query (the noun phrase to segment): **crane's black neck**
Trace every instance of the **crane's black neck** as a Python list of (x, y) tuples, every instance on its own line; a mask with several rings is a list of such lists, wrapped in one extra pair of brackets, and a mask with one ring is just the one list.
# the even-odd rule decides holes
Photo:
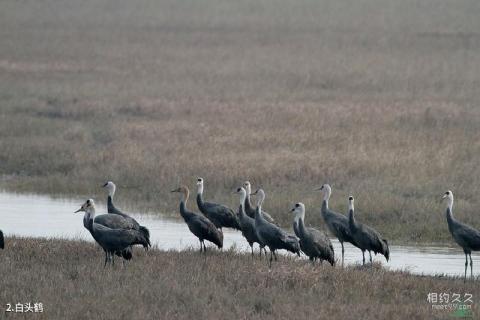
[(241, 203), (239, 206), (238, 213), (240, 217), (245, 218), (246, 216), (245, 209), (244, 211), (244, 207)]
[(258, 224), (258, 222), (262, 222), (264, 219), (261, 213), (261, 206), (257, 206), (255, 212), (255, 220)]
[(300, 236), (298, 228), (298, 221), (295, 219), (293, 222), (293, 228), (294, 232), (297, 237), (301, 237)]
[(184, 199), (183, 198), (180, 202), (180, 213), (182, 217), (186, 220), (188, 220), (192, 215), (192, 213), (188, 211), (188, 210), (186, 206), (186, 200)]
[(252, 206), (250, 200), (250, 196), (251, 195), (247, 194), (245, 200), (245, 211), (247, 212), (252, 210)]
[(84, 226), (90, 233), (94, 239), (94, 240), (98, 242), (98, 238), (95, 233), (94, 230), (93, 226), (94, 222), (94, 218), (90, 216), (86, 216), (85, 218), (84, 216)]
[(117, 209), (113, 203), (113, 197), (109, 195), (107, 199), (107, 209), (108, 213), (118, 214), (124, 216), (126, 215), (118, 209)]
[(305, 236), (306, 232), (306, 230), (303, 219), (301, 217), (298, 221), (298, 228), (299, 234), (303, 237)]
[(111, 213), (116, 209), (113, 203), (113, 197), (110, 195), (108, 195), (107, 202), (107, 207), (108, 213)]
[(452, 211), (449, 206), (448, 208), (447, 206), (446, 213), (446, 217), (448, 225), (450, 232), (452, 232), (454, 226), (457, 221), (456, 220), (453, 216)]
[(199, 206), (200, 211), (204, 212), (204, 202), (202, 193), (197, 193), (197, 197), (196, 197), (198, 208)]
[(351, 210), (350, 208), (349, 213), (349, 226), (352, 230), (356, 230), (358, 227), (358, 226), (355, 219), (354, 214), (354, 210)]
[(323, 200), (322, 203), (321, 212), (324, 217), (327, 213), (328, 209), (328, 200)]

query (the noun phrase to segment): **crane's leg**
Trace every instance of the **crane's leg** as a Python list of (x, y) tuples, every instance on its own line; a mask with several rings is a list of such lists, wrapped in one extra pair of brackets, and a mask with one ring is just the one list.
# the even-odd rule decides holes
[(342, 253), (342, 268), (344, 265), (344, 246), (343, 241), (341, 241)]
[(365, 265), (365, 252), (366, 251), (362, 250), (363, 260), (363, 265)]
[(466, 281), (466, 277), (468, 264), (468, 255), (466, 252), (465, 255), (466, 259), (465, 264), (465, 271), (464, 278), (464, 282)]
[(202, 252), (203, 248), (202, 244), (202, 240), (199, 239), (200, 245), (200, 254)]
[(371, 251), (369, 251), (370, 262), (371, 266), (373, 264), (372, 259)]
[(471, 253), (469, 253), (470, 259), (470, 263), (471, 275), (472, 280), (473, 278), (473, 263), (471, 255)]
[(278, 260), (277, 256), (274, 250), (273, 253), (273, 254), (275, 258), (275, 261), (279, 261)]
[(251, 253), (253, 259), (254, 256), (253, 243), (249, 243), (249, 244), (251, 248)]
[(204, 241), (202, 241), (204, 250), (205, 255), (207, 251), (207, 249)]

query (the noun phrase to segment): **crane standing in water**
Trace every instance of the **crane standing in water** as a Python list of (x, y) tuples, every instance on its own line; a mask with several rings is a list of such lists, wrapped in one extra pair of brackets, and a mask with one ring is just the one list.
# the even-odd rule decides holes
[(473, 263), (471, 255), (471, 251), (480, 251), (480, 231), (468, 225), (461, 222), (454, 218), (453, 213), (453, 203), (454, 201), (453, 192), (449, 190), (443, 195), (443, 199), (447, 199), (447, 204), (446, 215), (448, 227), (449, 230), (457, 244), (463, 248), (465, 255), (465, 268), (464, 281), (466, 281), (467, 270), (468, 264), (468, 255), (470, 258), (470, 262), (471, 276), (473, 279)]
[(201, 245), (200, 252), (206, 252), (206, 247), (204, 241), (207, 240), (215, 244), (220, 250), (223, 246), (223, 235), (222, 231), (217, 228), (208, 218), (202, 215), (188, 210), (186, 205), (189, 197), (189, 189), (185, 186), (182, 186), (170, 192), (176, 192), (181, 194), (180, 207), (180, 213), (183, 218), (189, 229), (199, 240)]
[(226, 206), (220, 204), (209, 202), (204, 201), (203, 197), (204, 183), (203, 178), (197, 178), (197, 204), (199, 209), (216, 227), (221, 229), (222, 227), (237, 229), (235, 230), (240, 230), (240, 227), (238, 219), (234, 211)]
[(310, 259), (314, 263), (317, 258), (321, 261), (326, 260), (333, 266), (335, 263), (333, 246), (330, 240), (325, 233), (311, 227), (307, 228), (304, 224), (305, 212), (305, 205), (302, 203), (297, 203), (291, 211), (291, 212), (295, 213), (294, 230), (296, 234), (300, 239), (300, 246), (302, 250)]
[(365, 265), (365, 251), (369, 251), (370, 263), (372, 263), (372, 259), (371, 252), (372, 250), (375, 254), (379, 253), (385, 256), (388, 263), (390, 253), (389, 246), (387, 240), (382, 238), (382, 237), (377, 231), (370, 227), (364, 224), (357, 222), (354, 215), (354, 200), (353, 196), (349, 196), (349, 225), (352, 236), (357, 246), (361, 249), (363, 257), (363, 265)]
[(251, 249), (252, 257), (254, 254), (253, 247), (254, 243), (258, 243), (260, 247), (260, 257), (262, 253), (262, 249), (264, 250), (266, 256), (266, 251), (265, 247), (261, 245), (257, 233), (255, 229), (255, 220), (247, 215), (246, 214), (244, 209), (246, 194), (247, 194), (246, 190), (242, 187), (237, 189), (236, 193), (240, 194), (240, 202), (238, 215), (242, 234), (250, 245)]
[(279, 249), (284, 249), (300, 256), (300, 245), (297, 237), (288, 233), (274, 224), (267, 221), (263, 216), (261, 207), (265, 198), (265, 193), (261, 188), (251, 195), (258, 195), (258, 200), (255, 215), (255, 230), (262, 246), (268, 246), (270, 250), (270, 268), (272, 265), (273, 255), (277, 261), (275, 251)]
[(325, 184), (315, 190), (322, 190), (324, 193), (324, 198), (322, 204), (321, 210), (321, 214), (330, 232), (338, 239), (341, 244), (342, 250), (342, 267), (344, 264), (344, 242), (349, 242), (356, 246), (355, 242), (351, 234), (349, 225), (348, 218), (343, 215), (333, 211), (329, 209), (328, 204), (331, 194), (331, 188), (329, 184)]

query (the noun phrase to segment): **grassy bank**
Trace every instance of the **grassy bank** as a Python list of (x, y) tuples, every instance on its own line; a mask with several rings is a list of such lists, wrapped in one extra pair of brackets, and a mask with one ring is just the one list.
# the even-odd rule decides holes
[[(177, 199), (167, 192), (181, 182), (193, 187), (196, 176), (205, 178), (206, 198), (236, 206), (236, 200), (229, 192), (247, 179), (268, 191), (265, 207), (282, 225), (290, 224), (289, 207), (296, 201), (305, 201), (308, 210), (318, 213), (320, 195), (310, 190), (326, 181), (333, 185), (332, 207), (345, 212), (347, 195), (356, 195), (359, 219), (374, 225), (390, 240), (416, 242), (450, 242), (442, 206), (436, 200), (449, 188), (456, 194), (456, 217), (478, 227), (480, 132), (479, 86), (480, 6), (472, 1), (427, 0), (423, 1), (368, 0), (346, 4), (333, 1), (184, 1), (162, 0), (118, 1), (29, 0), (0, 2), (0, 176), (0, 186), (16, 191), (103, 198), (99, 185), (110, 178), (119, 184), (118, 199), (123, 207), (173, 214), (177, 209)], [(308, 214), (308, 221), (321, 226), (318, 214)]]
[[(450, 318), (448, 311), (431, 311), (431, 304), (426, 301), (428, 293), (472, 293), (475, 304), (480, 294), (480, 288), (476, 283), (453, 279), (414, 276), (399, 272), (389, 272), (376, 268), (369, 270), (332, 268), (328, 265), (312, 267), (309, 262), (281, 257), (279, 262), (269, 271), (265, 260), (252, 260), (249, 255), (212, 251), (205, 258), (195, 251), (177, 252), (149, 251), (147, 255), (141, 250), (136, 251), (134, 259), (125, 269), (117, 262), (113, 269), (103, 269), (101, 249), (92, 243), (56, 240), (9, 238), (6, 250), (0, 252), (0, 287), (0, 302), (3, 308), (6, 303), (27, 302), (43, 302), (45, 312), (36, 319), (228, 319), (310, 319), (314, 318), (335, 319), (407, 319)], [(479, 311), (474, 303), (474, 314)]]

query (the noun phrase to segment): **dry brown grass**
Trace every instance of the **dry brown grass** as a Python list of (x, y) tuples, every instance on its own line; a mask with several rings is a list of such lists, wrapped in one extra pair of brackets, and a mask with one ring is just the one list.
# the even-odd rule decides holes
[[(0, 2), (0, 162), (1, 185), (9, 190), (104, 197), (98, 185), (110, 178), (118, 183), (118, 202), (133, 209), (167, 213), (176, 212), (177, 200), (167, 192), (181, 182), (193, 187), (196, 176), (205, 177), (207, 198), (237, 206), (229, 192), (247, 178), (267, 191), (266, 209), (284, 224), (290, 223), (287, 211), (292, 202), (304, 201), (311, 212), (319, 213), (320, 195), (310, 190), (326, 181), (333, 185), (332, 207), (345, 212), (348, 193), (356, 195), (359, 219), (375, 225), (387, 238), (405, 241), (445, 241), (449, 238), (442, 206), (436, 201), (447, 188), (457, 194), (456, 211), (459, 218), (478, 227), (480, 132), (479, 119), (480, 49), (480, 7), (472, 1), (357, 1), (347, 4), (330, 1), (168, 1), (115, 1), (28, 0), (19, 2)], [(308, 220), (317, 225), (321, 224), (318, 214), (310, 214)]]
[(250, 256), (228, 252), (209, 251), (205, 258), (196, 251), (170, 252), (151, 250), (146, 254), (141, 250), (136, 251), (134, 259), (125, 269), (117, 262), (113, 269), (102, 269), (103, 255), (99, 247), (91, 243), (57, 240), (8, 238), (6, 250), (0, 252), (0, 271), (1, 277), (0, 303), (39, 302), (44, 303), (44, 313), (34, 319), (347, 319), (451, 319), (449, 312), (431, 310), (431, 304), (426, 301), (428, 293), (471, 293), (474, 299), (473, 312), (478, 314), (477, 300), (480, 295), (480, 287), (474, 282), (463, 283), (462, 279), (456, 279), (414, 276), (399, 272), (390, 272), (377, 268), (365, 270), (350, 268), (344, 270), (327, 265), (312, 267), (308, 261), (281, 257), (270, 273), (265, 260), (252, 260)]

